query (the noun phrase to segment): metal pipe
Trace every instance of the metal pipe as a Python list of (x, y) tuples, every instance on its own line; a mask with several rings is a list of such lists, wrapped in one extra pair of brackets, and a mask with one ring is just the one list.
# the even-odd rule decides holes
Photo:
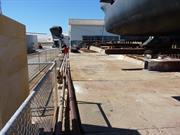
[(61, 99), (60, 103), (61, 102), (59, 107), (59, 111), (57, 124), (56, 131), (57, 129), (56, 134), (58, 135), (62, 133), (62, 129), (63, 119), (64, 114), (63, 116), (64, 109), (64, 105), (65, 95), (65, 78), (63, 78), (63, 85), (61, 95), (60, 97)]
[(3, 128), (0, 132), (0, 135), (5, 135), (14, 123), (18, 117), (24, 109), (29, 103), (32, 99), (36, 93), (38, 91), (32, 91), (31, 93), (22, 104), (10, 119)]
[(10, 119), (3, 128), (0, 132), (0, 135), (5, 135), (10, 128), (19, 116), (21, 113), (26, 107), (30, 102), (38, 91), (39, 89), (46, 80), (47, 80), (49, 73), (45, 75), (44, 76), (36, 86), (34, 89), (22, 104)]
[(37, 77), (48, 65), (44, 66), (41, 70), (36, 73), (30, 78), (29, 83)]
[[(66, 73), (66, 61), (67, 63), (66, 59), (67, 60), (65, 56), (62, 60), (63, 60), (60, 66), (60, 68), (58, 72), (59, 72), (59, 75), (62, 71), (63, 72), (63, 76), (61, 77), (63, 77), (62, 90), (60, 98), (61, 98), (59, 109), (58, 118), (58, 120), (56, 124), (56, 135), (57, 135), (61, 134), (63, 129), (62, 130), (63, 126), (63, 122), (64, 122), (63, 120), (64, 116), (65, 102), (63, 102), (67, 99), (65, 99), (65, 95), (66, 91), (65, 92), (66, 88), (66, 75), (65, 77)], [(68, 99), (68, 96), (67, 97)]]
[(49, 64), (53, 64), (55, 62), (31, 62), (27, 64), (30, 65), (42, 65)]
[(52, 71), (56, 64), (56, 61), (52, 62), (52, 65), (49, 69), (49, 71)]
[(63, 59), (63, 62), (62, 63), (59, 71), (62, 72), (63, 68), (64, 68), (64, 64), (65, 64), (67, 60), (67, 56), (65, 55)]
[(71, 133), (70, 132), (70, 107), (69, 96), (69, 92), (67, 92), (67, 96), (66, 105), (64, 106), (66, 106), (65, 110), (65, 114), (64, 127), (67, 134)]
[(72, 127), (72, 132), (76, 135), (80, 135), (82, 134), (81, 130), (82, 131), (81, 127), (81, 123), (78, 107), (76, 97), (74, 87), (72, 81), (71, 75), (70, 73), (70, 69), (68, 69), (67, 74), (68, 88), (69, 96), (70, 108), (71, 112), (71, 116), (70, 119), (71, 117)]

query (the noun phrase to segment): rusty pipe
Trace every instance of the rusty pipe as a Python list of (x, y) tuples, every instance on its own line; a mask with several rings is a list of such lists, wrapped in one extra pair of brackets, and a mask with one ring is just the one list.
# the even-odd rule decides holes
[(70, 69), (68, 69), (67, 74), (68, 89), (69, 95), (70, 112), (71, 116), (70, 119), (71, 117), (72, 127), (72, 133), (76, 135), (82, 135), (81, 123), (79, 111), (76, 98), (75, 91), (72, 80), (70, 72)]

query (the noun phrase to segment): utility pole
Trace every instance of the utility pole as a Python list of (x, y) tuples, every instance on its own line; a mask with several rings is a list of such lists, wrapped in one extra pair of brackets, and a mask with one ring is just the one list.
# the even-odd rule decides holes
[(103, 28), (102, 31), (102, 44), (104, 41), (104, 34), (105, 24), (101, 27)]

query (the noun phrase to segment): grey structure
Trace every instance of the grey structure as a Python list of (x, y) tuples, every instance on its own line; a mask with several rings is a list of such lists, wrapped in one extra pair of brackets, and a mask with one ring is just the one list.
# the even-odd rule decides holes
[(37, 35), (30, 34), (26, 34), (27, 44), (27, 51), (30, 53), (34, 52), (38, 47), (38, 40)]
[(78, 44), (82, 42), (83, 41), (110, 41), (119, 40), (119, 35), (115, 35), (107, 32), (105, 29), (104, 24), (104, 20), (86, 19), (69, 19), (69, 28), (70, 26), (69, 33), (70, 37), (71, 45), (76, 44)]

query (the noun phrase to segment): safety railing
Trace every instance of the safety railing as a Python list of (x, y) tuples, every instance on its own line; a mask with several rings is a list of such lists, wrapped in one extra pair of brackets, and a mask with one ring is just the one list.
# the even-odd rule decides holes
[(53, 134), (56, 121), (57, 107), (57, 99), (56, 78), (56, 62), (52, 62), (54, 63), (48, 63), (52, 65), (51, 66), (48, 71), (34, 88), (33, 90), (23, 103), (11, 118), (6, 124), (0, 132), (0, 135), (39, 135), (47, 133), (50, 134), (48, 135)]
[[(51, 63), (50, 62), (51, 66), (45, 75), (44, 73), (42, 78), (27, 98), (11, 118), (3, 128), (0, 132), (0, 135), (45, 135), (43, 134), (52, 135), (50, 134), (60, 135), (64, 133), (68, 134), (77, 135), (81, 135), (82, 133), (81, 126), (81, 122), (78, 108), (77, 104), (75, 91), (72, 80), (70, 71), (70, 67), (68, 55), (64, 55), (63, 59), (61, 58), (57, 61), (62, 61), (58, 64), (55, 62)], [(57, 88), (56, 82), (59, 82), (59, 89), (55, 89)], [(43, 62), (40, 64), (47, 64), (47, 62)]]

